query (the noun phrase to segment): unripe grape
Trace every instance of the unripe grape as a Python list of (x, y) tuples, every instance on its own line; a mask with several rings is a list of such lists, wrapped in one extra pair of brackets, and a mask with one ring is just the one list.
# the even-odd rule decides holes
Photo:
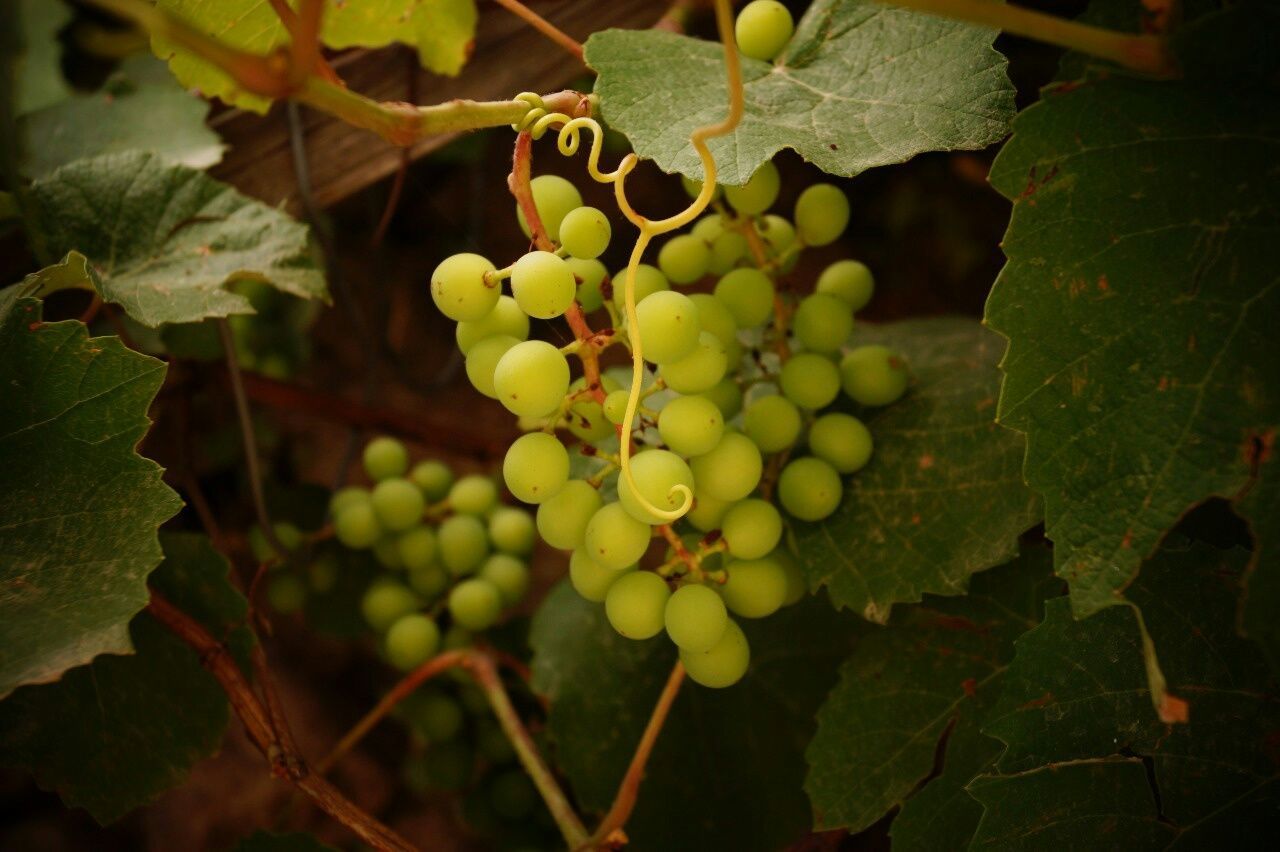
[(773, 551), (780, 541), (783, 529), (781, 516), (773, 504), (765, 500), (753, 498), (741, 501), (730, 507), (721, 524), (721, 529), (730, 554), (739, 559), (752, 560), (761, 558)]
[(430, 526), (419, 525), (400, 534), (395, 540), (400, 562), (408, 571), (418, 571), (434, 564), (437, 550), (436, 534)]
[(555, 347), (543, 341), (533, 340), (516, 344), (501, 357), (495, 370), (494, 383), (500, 401), (509, 410), (518, 415), (530, 417), (544, 417), (552, 413), (559, 407), (567, 392), (569, 383), (569, 367), (564, 355)]
[(847, 303), (837, 297), (816, 293), (802, 299), (793, 317), (793, 332), (809, 351), (821, 353), (836, 353), (852, 333), (853, 317)]
[(872, 455), (873, 445), (872, 435), (865, 425), (855, 417), (844, 413), (834, 412), (818, 418), (811, 426), (808, 437), (809, 448), (814, 455), (830, 464), (839, 474), (850, 474), (856, 472), (866, 465)]
[(647, 549), (652, 535), (650, 526), (633, 518), (620, 503), (607, 503), (593, 515), (586, 528), (584, 543), (585, 552), (593, 560), (604, 567), (619, 570), (637, 562)]
[(434, 562), (425, 566), (417, 568), (408, 568), (406, 578), (411, 589), (428, 601), (433, 600), (443, 592), (450, 585), (450, 577), (442, 566)]
[[(698, 310), (695, 304), (688, 296), (672, 291), (662, 291), (650, 295), (637, 305), (637, 331), (645, 360), (659, 364), (675, 361), (690, 355), (697, 346), (701, 330), (698, 320)], [(633, 339), (633, 347), (637, 342)]]
[(621, 425), (625, 418), (626, 409), (629, 399), (629, 390), (616, 390), (607, 394), (602, 410), (606, 418), (615, 425)]
[(724, 378), (714, 386), (700, 393), (716, 404), (721, 411), (726, 421), (730, 420), (742, 410), (743, 404), (743, 396), (740, 386), (731, 378)]
[(822, 183), (812, 185), (803, 191), (796, 202), (794, 216), (797, 228), (804, 243), (809, 246), (825, 246), (835, 241), (844, 231), (850, 219), (850, 205), (843, 191), (831, 184)]
[(744, 415), (743, 430), (763, 453), (774, 453), (789, 448), (798, 440), (803, 423), (800, 413), (796, 406), (784, 396), (772, 395), (756, 399), (748, 406)]
[(666, 404), (659, 413), (658, 422), (659, 433), (664, 443), (675, 453), (688, 457), (700, 455), (713, 449), (722, 437), (724, 429), (724, 420), (722, 412), (712, 401), (703, 396), (678, 396)]
[(490, 556), (480, 567), (478, 577), (491, 583), (499, 590), (504, 606), (513, 606), (524, 596), (529, 584), (529, 570), (523, 561), (511, 555), (499, 553)]
[(500, 335), (514, 338), (518, 341), (528, 339), (530, 329), (529, 317), (522, 311), (514, 298), (502, 294), (490, 312), (478, 320), (458, 322), (455, 332), (455, 338), (461, 352), (466, 355), (475, 344), (488, 337)]
[[(531, 179), (530, 186), (536, 210), (548, 237), (554, 242), (559, 242), (561, 223), (568, 213), (582, 205), (582, 199), (578, 190), (570, 181), (555, 175), (542, 175)], [(519, 224), (526, 237), (532, 237), (532, 233), (522, 210), (517, 206), (516, 211)]]
[(331, 496), (328, 507), (330, 514), (335, 516), (346, 507), (358, 503), (370, 501), (370, 493), (367, 489), (355, 486), (349, 486), (338, 490)]
[(719, 528), (726, 513), (735, 503), (718, 499), (700, 491), (695, 491), (695, 503), (685, 517), (695, 528), (703, 532), (709, 532)]
[(779, 476), (777, 495), (784, 509), (792, 516), (805, 521), (819, 521), (829, 516), (838, 508), (843, 492), (839, 475), (829, 463), (813, 456), (791, 460)]
[(739, 432), (727, 432), (716, 447), (711, 451), (692, 460), (691, 467), (699, 491), (717, 499), (731, 502), (740, 500), (752, 492), (759, 483), (763, 467), (760, 451), (755, 443)]
[(408, 467), (408, 453), (403, 443), (392, 437), (378, 437), (368, 442), (363, 452), (363, 461), (366, 472), (374, 482), (387, 478), (403, 476)]
[(722, 302), (732, 315), (739, 329), (753, 328), (764, 323), (773, 316), (775, 291), (772, 283), (764, 273), (754, 268), (743, 268), (730, 271), (717, 282), (714, 289), (714, 296)]
[(425, 507), (425, 501), (421, 492), (413, 483), (401, 478), (394, 478), (381, 481), (373, 489), (371, 501), (380, 525), (383, 529), (395, 532), (406, 530), (416, 525), (421, 521)]
[(668, 519), (652, 513), (640, 500), (636, 493), (650, 505), (662, 511), (677, 511), (687, 500), (683, 490), (673, 490), (681, 484), (692, 492), (693, 484), (693, 475), (687, 463), (674, 453), (659, 449), (653, 449), (631, 456), (630, 469), (635, 486), (635, 491), (625, 475), (620, 477), (618, 483), (618, 494), (621, 505), (635, 519), (651, 525), (666, 523)]
[(455, 515), (444, 520), (437, 529), (437, 537), (440, 559), (453, 576), (462, 576), (473, 572), (483, 561), (489, 552), (489, 542), (485, 527), (481, 520), (471, 515)]
[(658, 255), (658, 266), (670, 282), (678, 285), (692, 283), (703, 277), (707, 273), (711, 258), (708, 244), (691, 234), (683, 234), (672, 237), (664, 244)]
[(604, 299), (601, 289), (603, 283), (608, 276), (606, 267), (598, 259), (583, 259), (572, 257), (565, 259), (577, 281), (577, 299), (585, 313), (589, 313), (602, 307)]
[(729, 609), (736, 614), (748, 618), (764, 618), (778, 610), (785, 599), (787, 588), (786, 575), (780, 564), (771, 558), (731, 561), (726, 567), (728, 578), (720, 590)]
[(481, 631), (493, 625), (501, 614), (502, 604), (501, 594), (497, 586), (485, 579), (473, 578), (461, 582), (451, 590), (448, 599), (448, 609), (455, 623), (470, 631)]
[(611, 227), (606, 215), (595, 207), (583, 206), (570, 211), (561, 222), (559, 240), (566, 251), (575, 258), (586, 259), (594, 259), (604, 252), (608, 246), (611, 236)]
[(735, 36), (739, 48), (743, 54), (751, 58), (770, 62), (783, 50), (794, 32), (794, 22), (790, 11), (779, 0), (753, 0), (740, 11), (735, 23)]
[[(255, 524), (250, 529), (247, 537), (254, 557), (260, 563), (275, 559), (279, 556), (272, 545), (268, 540), (261, 527)], [(277, 541), (286, 553), (297, 550), (302, 542), (302, 533), (294, 524), (287, 522), (276, 522), (272, 526)], [(355, 502), (356, 498), (348, 498), (351, 502)]]
[(775, 214), (767, 214), (760, 219), (755, 226), (767, 249), (769, 257), (777, 257), (783, 254), (795, 242), (796, 230), (792, 224), (784, 218)]
[(417, 463), (408, 476), (423, 492), (426, 499), (433, 502), (444, 499), (448, 493), (453, 483), (453, 474), (450, 468), (442, 462), (430, 460)]
[(733, 315), (721, 300), (708, 293), (696, 293), (689, 296), (697, 308), (699, 323), (702, 330), (714, 334), (725, 346), (727, 352), (730, 347), (737, 345), (737, 326)]
[(845, 259), (838, 261), (828, 266), (819, 276), (816, 287), (816, 292), (834, 296), (843, 300), (856, 312), (865, 306), (871, 299), (874, 289), (873, 277), (869, 269), (858, 261)]
[(494, 481), (487, 476), (473, 474), (461, 478), (452, 486), (447, 496), (449, 505), (453, 512), (480, 516), (485, 515), (498, 504), (498, 489)]
[(770, 160), (760, 166), (744, 186), (725, 186), (725, 200), (739, 213), (745, 215), (756, 215), (762, 213), (774, 203), (780, 191), (780, 176), (776, 167)]
[(383, 533), (371, 500), (346, 506), (334, 516), (334, 527), (335, 537), (345, 546), (352, 549), (365, 549), (373, 546)]
[(711, 256), (708, 270), (711, 274), (723, 275), (734, 269), (747, 255), (749, 251), (749, 243), (746, 237), (737, 231), (725, 231), (710, 244)]
[(380, 538), (374, 545), (372, 551), (376, 561), (383, 567), (393, 570), (401, 570), (404, 566), (398, 548), (398, 537), (393, 533)]
[(696, 652), (709, 650), (722, 638), (729, 621), (725, 605), (721, 597), (706, 585), (686, 584), (677, 589), (667, 601), (664, 613), (664, 624), (669, 638), (682, 650)]
[(569, 457), (564, 445), (552, 435), (544, 432), (532, 432), (519, 437), (509, 448), (503, 462), (503, 476), (508, 488), (517, 499), (527, 503), (538, 504), (555, 495), (567, 482), (569, 474)]
[(575, 479), (569, 481), (558, 493), (540, 505), (537, 511), (536, 522), (538, 531), (546, 543), (558, 549), (571, 550), (581, 547), (585, 539), (587, 526), (593, 516), (601, 507), (603, 502), (598, 490), (583, 480)]
[(638, 640), (649, 639), (663, 630), (665, 609), (670, 593), (666, 582), (657, 574), (647, 571), (637, 571), (626, 574), (613, 583), (606, 594), (605, 605), (606, 615), (610, 623), (620, 635)]
[(561, 315), (574, 303), (577, 287), (573, 272), (564, 259), (545, 251), (531, 251), (520, 258), (512, 267), (511, 280), (512, 293), (520, 309), (530, 316), (543, 319), (550, 319)]
[(689, 233), (709, 244), (717, 237), (725, 231), (729, 220), (720, 213), (710, 213), (698, 219), (690, 229)]
[(494, 265), (484, 257), (471, 253), (460, 253), (447, 258), (438, 265), (432, 275), (430, 289), (435, 305), (449, 318), (459, 322), (480, 320), (494, 309), (500, 294), (499, 281), (488, 279), (486, 275), (495, 271)]
[(429, 742), (434, 742), (452, 739), (461, 729), (464, 719), (462, 710), (456, 701), (437, 690), (420, 689), (408, 696), (400, 705), (401, 715)]
[(795, 558), (786, 550), (780, 547), (770, 554), (769, 558), (780, 565), (786, 577), (787, 589), (782, 606), (793, 605), (803, 598), (808, 592), (807, 582), (801, 569)]
[(842, 361), (840, 367), (844, 392), (854, 401), (867, 406), (881, 406), (889, 404), (900, 398), (906, 390), (909, 378), (905, 360), (882, 344), (859, 346), (849, 352)]
[(536, 533), (534, 520), (529, 513), (519, 508), (500, 506), (493, 511), (488, 520), (488, 533), (493, 546), (501, 552), (516, 555), (526, 555), (532, 551), (535, 543)]
[(474, 388), (489, 398), (497, 398), (497, 392), (494, 385), (494, 381), (497, 365), (503, 356), (521, 341), (514, 337), (506, 335), (493, 335), (476, 342), (468, 351), (465, 361), (465, 369), (468, 379)]
[[(648, 264), (640, 263), (636, 267), (634, 294), (635, 302), (637, 306), (647, 297), (657, 292), (669, 290), (670, 285), (665, 275), (658, 268)], [(625, 267), (612, 277), (613, 301), (618, 312), (625, 317), (625, 290), (627, 275)]]
[(583, 549), (579, 548), (570, 555), (569, 576), (571, 584), (581, 597), (589, 601), (599, 603), (604, 601), (610, 586), (629, 571), (634, 570), (634, 565), (618, 570), (605, 567), (590, 558)]
[(407, 586), (395, 581), (386, 580), (373, 583), (366, 591), (361, 602), (361, 611), (368, 624), (376, 631), (380, 633), (384, 632), (401, 617), (417, 610), (421, 605), (421, 600)]
[(802, 352), (794, 355), (783, 365), (779, 378), (779, 385), (784, 395), (802, 409), (815, 410), (830, 404), (839, 393), (841, 386), (840, 370), (830, 358), (813, 352)]
[[(704, 181), (681, 175), (681, 186), (689, 197), (695, 199), (701, 194), (704, 185)], [(711, 200), (713, 201), (721, 195), (722, 189), (718, 184), (713, 190)]]
[(697, 347), (684, 358), (660, 364), (659, 373), (670, 389), (682, 394), (701, 393), (714, 387), (725, 375), (728, 365), (724, 344), (712, 334), (704, 331), (699, 334)]
[(720, 688), (731, 686), (743, 677), (748, 669), (750, 654), (748, 642), (740, 627), (730, 618), (721, 639), (709, 649), (699, 652), (681, 650), (679, 656), (691, 680), (705, 687)]
[(284, 573), (272, 576), (269, 580), (267, 586), (267, 600), (273, 610), (283, 615), (291, 614), (301, 610), (305, 603), (307, 591), (306, 586), (300, 578), (292, 574)]
[(426, 616), (418, 613), (411, 613), (398, 618), (388, 629), (384, 642), (386, 657), (391, 664), (402, 671), (409, 671), (416, 668), (433, 656), (439, 648), (440, 632), (435, 622)]

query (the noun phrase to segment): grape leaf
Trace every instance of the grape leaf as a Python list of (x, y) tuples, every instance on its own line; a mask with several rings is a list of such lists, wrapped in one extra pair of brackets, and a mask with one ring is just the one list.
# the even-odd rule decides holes
[(820, 524), (794, 524), (802, 564), (811, 587), (826, 585), (835, 604), (856, 609), (872, 622), (887, 623), (893, 603), (920, 601), (922, 593), (962, 595), (971, 574), (1008, 561), (1017, 554), (1017, 537), (1040, 519), (1040, 501), (1023, 485), (1019, 468), (1024, 443), (1019, 435), (996, 425), (992, 417), (999, 378), (995, 365), (1001, 341), (970, 319), (927, 319), (878, 326), (859, 325), (853, 334), (855, 344), (882, 343), (906, 355), (914, 380), (907, 396), (886, 408), (860, 413), (873, 434), (876, 449), (868, 466), (850, 478), (840, 509)]
[[(902, 162), (923, 151), (983, 148), (1005, 136), (1014, 111), (1013, 89), (1005, 74), (1006, 59), (990, 46), (997, 32), (862, 0), (815, 0), (799, 23), (789, 46), (773, 64), (741, 56), (745, 106), (743, 119), (734, 133), (710, 141), (721, 184), (741, 184), (778, 151), (789, 147), (828, 173), (849, 177), (876, 166)], [(640, 157), (654, 160), (662, 170), (702, 178), (701, 162), (689, 142), (690, 133), (699, 126), (723, 120), (728, 102), (721, 45), (658, 30), (638, 31), (607, 30), (592, 35), (584, 47), (587, 64), (599, 73), (596, 88), (607, 124), (624, 134)]]
[[(0, 704), (0, 762), (30, 769), (42, 787), (57, 791), (69, 806), (83, 807), (102, 824), (112, 822), (181, 781), (194, 763), (217, 752), (229, 719), (228, 703), (216, 680), (202, 668), (197, 654), (144, 611), (128, 625), (135, 652), (127, 655), (102, 654), (91, 663), (71, 670), (57, 683), (20, 688)], [(252, 637), (242, 625), (248, 604), (227, 582), (228, 564), (199, 534), (167, 534), (161, 537), (166, 559), (150, 579), (170, 600), (219, 636), (227, 634), (232, 647), (246, 652)]]
[[(801, 788), (804, 772), (801, 754), (813, 730), (813, 714), (834, 679), (836, 666), (867, 626), (832, 610), (825, 602), (809, 599), (766, 619), (741, 623), (752, 647), (752, 666), (743, 682), (720, 691), (685, 682), (651, 756), (635, 812), (625, 829), (635, 849), (692, 850), (773, 850), (786, 845), (810, 825), (809, 807)], [(549, 729), (560, 765), (587, 811), (607, 810), (677, 654), (665, 634), (642, 643), (620, 637), (607, 623), (601, 605), (588, 603), (563, 582), (552, 592), (533, 619), (533, 688), (550, 699)]]
[(19, 115), (51, 105), (69, 96), (71, 91), (61, 70), (62, 49), (57, 37), (59, 32), (72, 19), (71, 11), (63, 0), (20, 0), (17, 7), (22, 43), (22, 53), (17, 65), (16, 84), (14, 88), (14, 114)]
[[(818, 729), (806, 752), (810, 770), (804, 786), (813, 804), (818, 829), (842, 827), (857, 832), (873, 824), (893, 807), (905, 805), (894, 825), (895, 844), (939, 849), (939, 837), (970, 836), (982, 811), (964, 792), (962, 787), (1001, 751), (998, 743), (978, 733), (978, 717), (994, 701), (1000, 679), (1013, 655), (1013, 639), (1038, 623), (1045, 595), (1060, 592), (1060, 582), (1051, 577), (1048, 548), (1030, 544), (1020, 559), (974, 577), (970, 593), (962, 598), (927, 597), (923, 605), (901, 609), (890, 626), (865, 636), (841, 668), (840, 679), (817, 715)], [(917, 805), (919, 797), (913, 795), (930, 776), (943, 738), (942, 760), (947, 774), (922, 787), (932, 798)]]
[(4, 320), (10, 310), (24, 297), (42, 299), (55, 292), (68, 289), (96, 290), (93, 274), (85, 257), (77, 252), (71, 251), (59, 262), (27, 275), (22, 282), (0, 290), (0, 323)]
[(0, 535), (0, 698), (21, 684), (47, 682), (102, 653), (127, 653), (130, 649), (127, 621), (147, 603), (145, 578), (162, 559), (155, 529), (181, 506), (178, 496), (160, 481), (160, 467), (136, 454), (134, 449), (148, 428), (147, 409), (163, 381), (165, 364), (126, 349), (116, 337), (89, 338), (85, 326), (77, 321), (42, 324), (40, 302), (26, 297), (17, 300), (0, 325)]
[(1280, 151), (1280, 97), (1191, 83), (1168, 85), (1114, 77), (1051, 90), (1018, 118), (1013, 137), (993, 166), (992, 183), (1016, 205), (1004, 244), (1009, 260), (987, 303), (988, 323), (1010, 339), (999, 413), (1001, 422), (1028, 434), (1025, 477), (1045, 497), (1048, 534), (1056, 542), (1056, 571), (1068, 580), (1077, 617), (1118, 602), (1142, 560), (1183, 513), (1211, 495), (1233, 499), (1255, 526), (1260, 566), (1274, 565), (1274, 526), (1280, 507), (1268, 482), (1277, 475), (1272, 443), (1280, 416), (1280, 387), (1273, 381), (1280, 345), (1269, 324), (1280, 309), (1280, 206), (1275, 179)]
[(328, 299), (324, 278), (309, 249), (306, 228), (282, 212), (240, 195), (234, 189), (186, 166), (171, 164), (154, 153), (130, 152), (77, 161), (31, 184), (35, 220), (50, 253), (78, 250), (91, 259), (103, 300), (119, 303), (137, 321), (152, 328), (162, 323), (192, 322), (207, 318), (254, 312), (247, 299), (224, 286), (232, 279), (255, 279), (302, 298)]

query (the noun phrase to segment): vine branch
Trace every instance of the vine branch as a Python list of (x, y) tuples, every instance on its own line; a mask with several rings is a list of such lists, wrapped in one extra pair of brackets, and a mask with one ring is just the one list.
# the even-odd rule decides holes
[(540, 15), (518, 0), (494, 0), (499, 4), (523, 20), (533, 28), (557, 44), (581, 62), (584, 56), (582, 45)]

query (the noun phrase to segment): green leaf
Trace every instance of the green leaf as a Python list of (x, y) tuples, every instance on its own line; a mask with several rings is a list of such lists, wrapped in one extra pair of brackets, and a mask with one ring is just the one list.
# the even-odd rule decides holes
[(22, 297), (0, 323), (0, 543), (0, 698), (21, 684), (54, 681), (67, 669), (87, 662), (100, 653), (129, 653), (128, 620), (147, 603), (146, 577), (162, 559), (155, 529), (181, 506), (178, 496), (160, 481), (160, 468), (134, 451), (150, 424), (145, 413), (164, 379), (165, 364), (126, 349), (116, 337), (89, 338), (85, 326), (77, 321), (42, 324), (40, 302)]
[[(872, 167), (902, 162), (923, 151), (983, 148), (1005, 136), (1014, 111), (1013, 89), (1005, 74), (1006, 59), (991, 47), (996, 32), (863, 0), (816, 0), (808, 9), (784, 53), (772, 64), (741, 57), (745, 104), (744, 118), (734, 133), (709, 142), (718, 167), (720, 184), (742, 184), (779, 150), (790, 148), (828, 173), (849, 177)], [(701, 179), (703, 167), (688, 138), (696, 127), (723, 120), (728, 102), (721, 45), (657, 30), (637, 31), (606, 30), (592, 35), (586, 44), (585, 61), (599, 73), (596, 88), (608, 126), (625, 134), (639, 157), (654, 160), (662, 170)]]
[(1280, 418), (1280, 388), (1274, 380), (1274, 364), (1280, 363), (1280, 340), (1271, 327), (1280, 307), (1280, 200), (1275, 193), (1280, 166), (1280, 97), (1208, 86), (1156, 83), (1113, 77), (1052, 90), (1017, 119), (1014, 135), (994, 164), (991, 182), (1015, 204), (1004, 247), (1009, 259), (987, 303), (987, 322), (1010, 339), (999, 409), (1000, 422), (1027, 433), (1026, 480), (1045, 497), (1048, 536), (1055, 542), (1056, 571), (1068, 580), (1077, 617), (1117, 603), (1145, 557), (1185, 511), (1213, 495), (1228, 498), (1253, 522), (1262, 566), (1274, 565), (1274, 537), (1280, 506), (1268, 482), (1279, 474), (1271, 447)]
[[(82, 807), (101, 823), (110, 823), (180, 782), (194, 763), (217, 752), (229, 719), (228, 703), (216, 680), (202, 668), (197, 654), (144, 611), (128, 626), (136, 653), (125, 656), (103, 654), (89, 665), (70, 670), (58, 683), (23, 687), (0, 703), (0, 762), (30, 769), (42, 787), (57, 791), (69, 806)], [(165, 561), (152, 576), (152, 583), (182, 609), (220, 637), (228, 633), (231, 646), (246, 650), (252, 637), (241, 624), (246, 616), (247, 603), (227, 582), (228, 564), (201, 535), (169, 533), (163, 537)]]
[(21, 283), (0, 290), (0, 323), (4, 320), (8, 313), (20, 299), (27, 298), (42, 299), (55, 292), (68, 289), (80, 289), (94, 291), (96, 286), (92, 272), (85, 257), (78, 252), (70, 251), (60, 262), (27, 275)]
[(103, 299), (121, 304), (134, 319), (148, 326), (254, 312), (248, 300), (225, 286), (233, 279), (255, 279), (302, 298), (328, 299), (324, 278), (308, 247), (307, 228), (280, 211), (242, 196), (229, 186), (188, 167), (170, 163), (153, 153), (131, 152), (77, 161), (32, 184), (30, 195), (38, 225), (51, 253), (59, 254), (74, 249), (86, 255), (93, 264)]
[(1023, 449), (1022, 437), (995, 424), (993, 418), (998, 381), (999, 339), (974, 321), (958, 319), (927, 319), (876, 326), (861, 324), (855, 332), (856, 344), (881, 343), (905, 354), (914, 378), (907, 396), (888, 407), (861, 413), (873, 435), (876, 447), (869, 465), (850, 478), (840, 509), (821, 524), (795, 524), (800, 559), (811, 587), (826, 585), (835, 604), (853, 608), (871, 621), (887, 623), (893, 603), (920, 601), (922, 593), (963, 595), (971, 574), (1008, 561), (1017, 554), (1017, 537), (1040, 520), (1040, 501), (1023, 485), (1019, 468)]
[[(773, 850), (786, 845), (810, 826), (810, 809), (801, 788), (805, 769), (800, 756), (813, 731), (813, 714), (834, 679), (836, 666), (867, 626), (832, 610), (825, 602), (809, 599), (766, 619), (741, 622), (752, 649), (751, 668), (742, 682), (721, 691), (685, 682), (650, 759), (636, 809), (626, 828), (633, 848), (671, 851), (712, 849)], [(620, 637), (607, 623), (602, 606), (584, 601), (564, 582), (553, 591), (535, 616), (531, 636), (534, 688), (550, 699), (549, 729), (559, 762), (586, 811), (607, 810), (677, 654), (665, 634), (642, 643)]]
[[(841, 668), (839, 681), (818, 713), (818, 730), (806, 752), (810, 770), (805, 785), (821, 829), (843, 827), (855, 832), (870, 826), (896, 805), (904, 807), (894, 824), (894, 844), (925, 848), (953, 845), (947, 839), (971, 835), (982, 810), (963, 792), (963, 786), (1000, 752), (999, 744), (978, 733), (978, 716), (993, 703), (1001, 677), (1013, 655), (1013, 639), (1038, 623), (1045, 595), (1060, 592), (1060, 582), (1051, 578), (1048, 549), (1031, 544), (1019, 560), (975, 577), (969, 594), (962, 598), (927, 598), (923, 605), (901, 609), (890, 626), (865, 636)], [(912, 796), (932, 774), (942, 739), (946, 741), (940, 756), (947, 774), (928, 783), (919, 796)]]
[(18, 13), (24, 50), (17, 65), (14, 114), (21, 115), (53, 104), (69, 96), (71, 92), (61, 69), (62, 49), (57, 37), (59, 32), (72, 19), (71, 11), (63, 0), (19, 0)]
[(241, 841), (235, 848), (235, 852), (335, 852), (334, 848), (320, 842), (312, 835), (298, 832), (292, 833), (274, 833), (260, 830)]

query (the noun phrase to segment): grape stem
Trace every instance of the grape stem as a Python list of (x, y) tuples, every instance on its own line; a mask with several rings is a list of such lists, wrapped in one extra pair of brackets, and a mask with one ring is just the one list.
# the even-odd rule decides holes
[(656, 526), (657, 531), (665, 538), (672, 548), (678, 560), (687, 566), (691, 575), (696, 579), (703, 575), (699, 557), (689, 550), (669, 523)]
[(561, 47), (581, 62), (583, 59), (583, 49), (582, 45), (534, 11), (518, 0), (496, 0), (496, 2), (523, 20), (533, 28)]

